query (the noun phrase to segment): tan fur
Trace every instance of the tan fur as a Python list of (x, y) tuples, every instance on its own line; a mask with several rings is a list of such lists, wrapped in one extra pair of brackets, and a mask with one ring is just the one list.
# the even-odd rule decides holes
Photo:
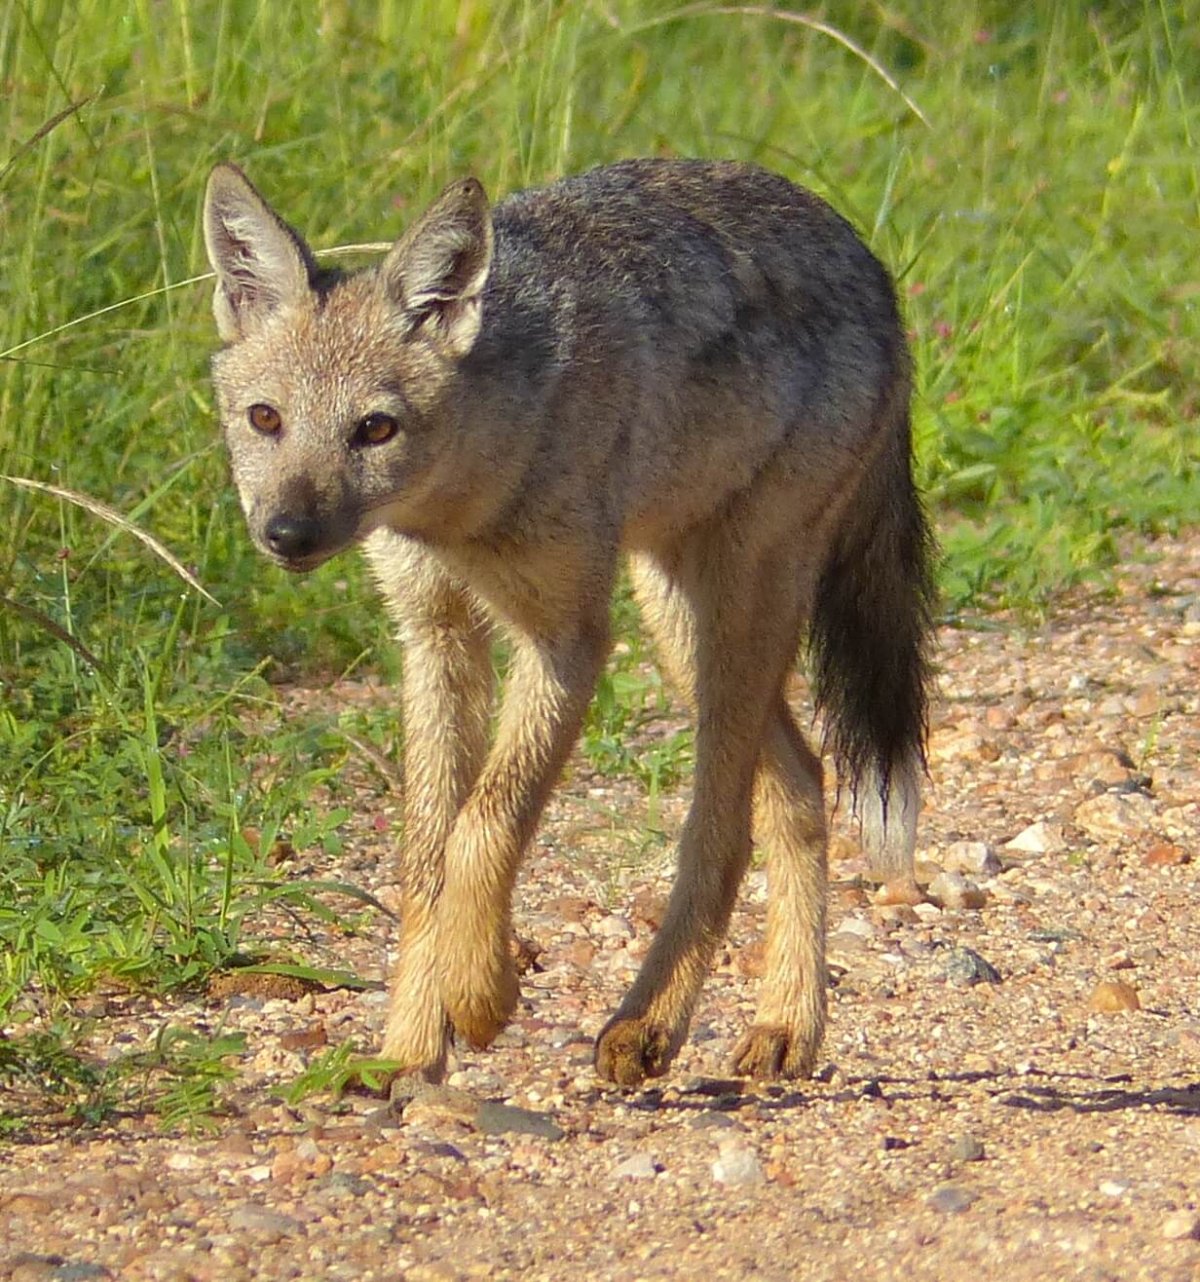
[[(323, 276), (307, 248), (232, 165), (214, 170), (205, 205), (206, 238), (218, 279), (215, 313), (225, 345), (213, 368), (235, 478), (254, 539), (282, 565), (301, 571), (360, 541), (405, 645), (406, 833), (398, 864), (403, 926), (382, 1053), (432, 1080), (443, 1075), (451, 1034), (484, 1047), (511, 1017), (519, 992), (509, 948), (513, 882), (548, 795), (576, 738), (609, 644), (608, 603), (621, 552), (629, 552), (636, 594), (665, 669), (697, 716), (695, 785), (669, 908), (635, 984), (596, 1043), (598, 1073), (622, 1085), (664, 1072), (677, 1052), (751, 854), (751, 817), (770, 856), (765, 979), (755, 1021), (734, 1054), (738, 1072), (796, 1077), (811, 1072), (825, 1022), (825, 830), (821, 767), (784, 701), (785, 680), (807, 627), (828, 662), (828, 715), (845, 727), (846, 753), (874, 793), (858, 799), (882, 866), (910, 878), (923, 730), (928, 540), (908, 473), (908, 360), (888, 278), (844, 221), (811, 195), (748, 165), (645, 161), (615, 166), (489, 207), (477, 183), (457, 183), (402, 237), (380, 268), (348, 277)], [(493, 629), (509, 636), (513, 658), (494, 742), (488, 747)], [(894, 665), (909, 702), (889, 721), (874, 693), (888, 677), (890, 610), (908, 629)], [(272, 408), (279, 430), (255, 428), (251, 406)], [(873, 694), (847, 713), (859, 673)]]

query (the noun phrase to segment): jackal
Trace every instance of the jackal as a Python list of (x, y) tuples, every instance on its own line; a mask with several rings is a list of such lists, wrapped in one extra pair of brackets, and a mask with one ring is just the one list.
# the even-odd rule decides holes
[[(234, 165), (218, 164), (208, 181), (203, 226), (216, 281), (214, 383), (237, 486), (253, 540), (280, 566), (304, 572), (360, 541), (404, 643), (405, 839), (398, 863), (402, 931), (382, 1051), (410, 1072), (438, 1080), (454, 1033), (481, 1048), (507, 1023), (519, 995), (509, 944), (513, 882), (548, 795), (574, 743), (610, 644), (609, 599), (622, 553), (662, 666), (696, 717), (694, 790), (668, 909), (635, 983), (595, 1044), (599, 1075), (626, 1086), (665, 1072), (677, 1052), (751, 855), (752, 817), (770, 863), (765, 976), (754, 1021), (734, 1052), (734, 1071), (759, 1077), (810, 1073), (825, 1026), (826, 827), (821, 766), (785, 700), (785, 680), (803, 641), (811, 660), (815, 701), (875, 867), (890, 879), (910, 880), (923, 765), (932, 599), (932, 541), (911, 474), (909, 357), (890, 277), (846, 222), (817, 197), (768, 172), (740, 163), (631, 159), (490, 204), (473, 178), (451, 184), (375, 267), (351, 274), (328, 271)], [(513, 658), (494, 740), (489, 746), (494, 628), (510, 638)]]

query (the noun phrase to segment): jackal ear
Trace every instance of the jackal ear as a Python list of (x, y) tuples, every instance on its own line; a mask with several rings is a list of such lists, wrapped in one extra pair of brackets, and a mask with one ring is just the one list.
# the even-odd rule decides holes
[(228, 162), (216, 165), (207, 183), (203, 220), (208, 258), (217, 275), (214, 310), (218, 331), (224, 341), (231, 342), (241, 338), (280, 308), (300, 298), (311, 288), (310, 281), (316, 270), (315, 260), (302, 238), (273, 211), (238, 167)]
[(465, 355), (476, 339), (482, 320), (482, 295), (492, 260), (493, 232), (488, 199), (479, 181), (469, 178), (452, 184), (393, 247), (379, 269), (382, 285), (398, 312), (406, 333), (425, 332), (435, 337), (455, 356)]

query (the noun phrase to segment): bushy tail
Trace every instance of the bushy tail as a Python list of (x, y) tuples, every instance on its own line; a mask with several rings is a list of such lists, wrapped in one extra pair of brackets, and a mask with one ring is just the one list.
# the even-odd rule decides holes
[(911, 875), (921, 775), (924, 771), (934, 602), (935, 543), (912, 478), (907, 387), (894, 403), (881, 451), (864, 474), (844, 516), (818, 584), (809, 636), (816, 699), (842, 782), (848, 782), (873, 867), (888, 876)]

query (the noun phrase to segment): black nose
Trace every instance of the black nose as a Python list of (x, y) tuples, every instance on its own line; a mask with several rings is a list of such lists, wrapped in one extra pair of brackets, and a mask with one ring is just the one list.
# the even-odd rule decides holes
[(305, 558), (317, 550), (319, 545), (319, 524), (310, 517), (283, 513), (271, 517), (263, 530), (266, 543), (272, 552), (282, 558), (292, 560)]

